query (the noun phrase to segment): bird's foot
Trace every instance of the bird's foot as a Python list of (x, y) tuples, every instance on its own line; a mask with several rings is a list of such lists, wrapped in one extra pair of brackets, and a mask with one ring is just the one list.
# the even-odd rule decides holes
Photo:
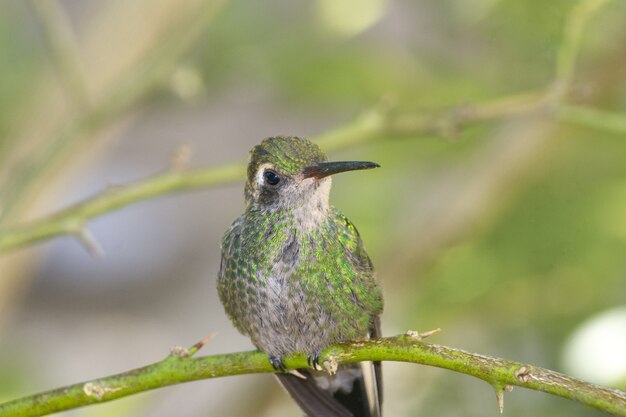
[(321, 353), (314, 353), (314, 354), (307, 357), (307, 361), (308, 365), (314, 369), (319, 371), (323, 370), (323, 367), (319, 364), (320, 354)]
[(283, 373), (287, 371), (287, 369), (281, 357), (270, 356), (269, 359), (271, 365), (274, 369), (274, 370), (279, 372), (283, 372)]

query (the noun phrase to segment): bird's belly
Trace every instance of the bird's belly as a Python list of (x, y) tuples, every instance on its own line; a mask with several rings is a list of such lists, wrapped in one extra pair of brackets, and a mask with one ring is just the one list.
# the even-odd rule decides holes
[(333, 341), (333, 318), (318, 303), (312, 302), (301, 288), (287, 286), (285, 280), (277, 279), (268, 279), (265, 286), (259, 290), (262, 308), (257, 309), (258, 316), (255, 321), (255, 325), (250, 330), (250, 335), (257, 347), (271, 356), (282, 356), (294, 352), (309, 354), (317, 353)]

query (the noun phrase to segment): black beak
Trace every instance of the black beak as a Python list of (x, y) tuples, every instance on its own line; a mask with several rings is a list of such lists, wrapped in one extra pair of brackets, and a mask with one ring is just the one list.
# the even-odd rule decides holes
[(368, 169), (380, 167), (377, 163), (372, 162), (350, 161), (340, 161), (336, 162), (323, 162), (303, 169), (302, 173), (305, 178), (315, 178), (320, 179), (334, 174), (348, 171)]

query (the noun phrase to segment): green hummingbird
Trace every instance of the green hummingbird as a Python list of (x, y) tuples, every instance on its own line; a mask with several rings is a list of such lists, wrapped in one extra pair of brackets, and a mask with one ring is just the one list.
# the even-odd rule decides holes
[[(251, 150), (245, 188), (246, 211), (228, 229), (222, 240), (222, 255), (218, 283), (218, 292), (226, 312), (240, 332), (250, 337), (254, 345), (268, 356), (273, 368), (283, 372), (276, 374), (280, 382), (308, 416), (317, 417), (379, 416), (382, 390), (381, 366), (379, 362), (343, 365), (334, 376), (319, 371), (318, 359), (322, 350), (333, 343), (362, 338), (380, 336), (379, 317), (383, 309), (382, 293), (376, 281), (373, 267), (356, 228), (345, 215), (329, 204), (331, 174), (380, 167), (374, 162), (330, 162), (316, 144), (302, 138), (279, 136), (265, 139)], [(306, 354), (313, 369), (302, 369), (295, 373), (284, 373), (283, 358), (292, 353)]]

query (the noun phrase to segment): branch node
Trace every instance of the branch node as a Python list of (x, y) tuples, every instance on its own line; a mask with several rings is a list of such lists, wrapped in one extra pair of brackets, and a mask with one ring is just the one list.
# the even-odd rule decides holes
[(520, 380), (523, 383), (527, 383), (530, 378), (530, 370), (525, 366), (523, 366), (516, 370), (514, 374), (516, 378)]
[(175, 346), (170, 349), (170, 352), (169, 357), (188, 358), (191, 354), (190, 349), (188, 349), (182, 346)]
[(192, 356), (205, 346), (205, 345), (209, 343), (213, 340), (216, 335), (216, 333), (212, 333), (195, 344), (192, 347), (187, 350), (188, 356)]
[(85, 227), (81, 227), (76, 233), (76, 235), (81, 244), (87, 251), (91, 255), (95, 258), (101, 259), (105, 257), (105, 253), (103, 248), (98, 242), (90, 231)]
[(417, 341), (420, 341), (434, 334), (441, 332), (441, 328), (437, 328), (432, 330), (421, 333), (419, 331), (413, 330), (408, 330), (405, 334)]
[(102, 400), (106, 394), (111, 393), (118, 391), (122, 389), (121, 387), (116, 388), (112, 388), (100, 385), (95, 384), (91, 382), (83, 384), (83, 391), (87, 396), (95, 399), (98, 401)]
[(456, 140), (459, 136), (461, 124), (460, 112), (457, 110), (453, 110), (452, 114), (447, 118), (443, 118), (437, 121), (435, 125), (436, 127), (435, 129), (437, 134), (443, 138), (449, 140)]

